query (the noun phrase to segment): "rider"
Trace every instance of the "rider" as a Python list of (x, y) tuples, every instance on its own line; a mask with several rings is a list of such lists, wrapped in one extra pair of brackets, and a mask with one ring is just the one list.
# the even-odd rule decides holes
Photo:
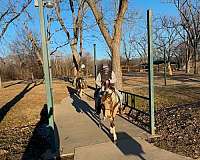
[(80, 68), (80, 72), (79, 76), (82, 78), (84, 78), (85, 74), (85, 67), (86, 69), (85, 64), (81, 64)]
[(85, 73), (84, 75), (85, 71), (85, 64), (82, 64), (81, 63), (79, 72), (78, 77), (75, 77), (74, 80), (73, 84), (75, 87), (76, 83), (77, 78), (81, 78), (84, 79)]
[[(115, 71), (111, 71), (108, 65), (109, 64), (102, 64), (101, 70), (98, 75), (96, 79), (97, 91), (96, 89), (95, 95), (96, 101), (95, 105), (96, 113), (99, 114), (100, 114), (101, 110), (101, 101), (102, 91), (104, 91), (105, 87), (104, 85), (107, 83), (109, 83), (114, 87), (115, 82), (116, 84), (116, 76), (114, 72)], [(116, 88), (115, 91), (119, 97), (121, 106), (122, 106), (122, 96)]]

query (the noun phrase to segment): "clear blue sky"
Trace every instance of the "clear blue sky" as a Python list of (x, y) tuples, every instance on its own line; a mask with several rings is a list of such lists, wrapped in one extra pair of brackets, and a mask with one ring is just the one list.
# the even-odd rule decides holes
[[(137, 11), (145, 20), (147, 8), (148, 9), (152, 9), (154, 18), (156, 16), (165, 16), (163, 15), (172, 16), (177, 16), (177, 12), (175, 8), (172, 4), (162, 3), (160, 2), (164, 0), (129, 0), (129, 3), (128, 10), (133, 11)], [(106, 54), (107, 47), (106, 43), (101, 35), (99, 30), (98, 27), (95, 28), (89, 31), (84, 31), (84, 49), (92, 54), (93, 52), (93, 44), (96, 43), (97, 45), (97, 57), (98, 59), (107, 58), (107, 52)], [(7, 52), (8, 45), (7, 44), (11, 41), (15, 39), (16, 35), (19, 30), (20, 26), (23, 22), (25, 17), (23, 16), (16, 22), (14, 23), (17, 25), (12, 25), (7, 31), (4, 37), (4, 40), (0, 43), (1, 47), (1, 49), (5, 52)], [(31, 11), (31, 15), (33, 16), (34, 22), (29, 23), (29, 24), (34, 31), (39, 32), (39, 26), (38, 9), (33, 7), (33, 2), (27, 10)], [(53, 40), (58, 42), (58, 43), (66, 41), (65, 34), (62, 32), (58, 33), (57, 33)], [(70, 54), (71, 52), (70, 47), (68, 46), (61, 49), (65, 54)], [(92, 14), (88, 12), (89, 19), (88, 23), (94, 23), (94, 19)], [(54, 23), (53, 29), (55, 28), (59, 28), (59, 26), (55, 24)], [(67, 16), (68, 20), (71, 21), (70, 16)], [(142, 25), (139, 22), (134, 25)], [(105, 2), (104, 6), (108, 6), (106, 2)], [(54, 43), (51, 47), (55, 47)], [(1, 50), (0, 55), (1, 55), (2, 51)], [(105, 0), (105, 1), (109, 1), (110, 0)], [(109, 7), (111, 7), (110, 4)], [(1, 0), (0, 3), (2, 2)]]

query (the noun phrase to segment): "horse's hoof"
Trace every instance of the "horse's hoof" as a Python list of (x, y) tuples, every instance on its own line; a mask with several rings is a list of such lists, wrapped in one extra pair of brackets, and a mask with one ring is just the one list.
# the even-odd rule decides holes
[(117, 139), (116, 141), (115, 139), (113, 143), (116, 145), (117, 145)]
[(115, 143), (116, 140), (117, 142), (117, 135), (115, 133), (113, 137)]

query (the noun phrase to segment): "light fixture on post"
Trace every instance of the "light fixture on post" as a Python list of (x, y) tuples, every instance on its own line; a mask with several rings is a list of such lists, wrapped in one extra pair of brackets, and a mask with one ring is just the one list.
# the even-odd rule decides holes
[[(45, 6), (47, 8), (53, 8), (55, 3), (54, 4), (53, 0), (42, 0), (43, 4), (43, 6)], [(39, 7), (38, 0), (34, 0), (34, 5), (35, 7)]]
[(54, 6), (54, 2), (51, 0), (46, 1), (48, 0), (44, 1), (44, 5), (48, 8), (53, 8)]

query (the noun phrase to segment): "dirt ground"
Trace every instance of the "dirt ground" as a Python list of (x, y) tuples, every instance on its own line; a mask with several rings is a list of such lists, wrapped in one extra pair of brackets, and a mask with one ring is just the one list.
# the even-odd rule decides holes
[[(4, 83), (2, 89), (0, 89), (0, 122), (1, 120), (0, 127), (0, 159), (12, 160), (23, 159), (31, 159), (25, 156), (27, 151), (32, 147), (28, 145), (34, 141), (33, 134), (38, 123), (40, 119), (40, 114), (43, 107), (46, 102), (45, 87), (41, 80), (35, 83), (31, 83), (22, 81), (21, 83), (16, 82)], [(53, 89), (54, 99), (55, 103), (59, 103), (62, 99), (66, 97), (66, 87), (65, 82), (57, 80), (53, 81)], [(42, 149), (38, 148), (38, 151)], [(33, 160), (35, 158), (31, 156)], [(34, 138), (37, 139), (37, 137)]]

